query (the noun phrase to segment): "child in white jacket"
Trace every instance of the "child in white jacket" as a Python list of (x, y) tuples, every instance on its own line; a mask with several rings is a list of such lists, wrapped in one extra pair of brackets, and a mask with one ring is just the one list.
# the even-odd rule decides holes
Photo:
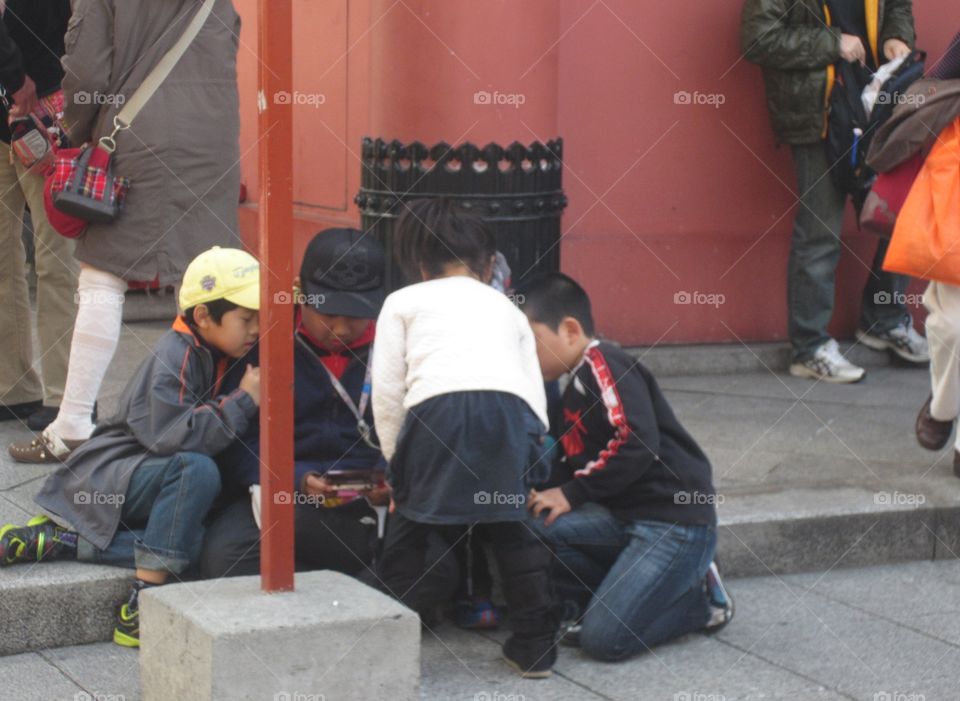
[(506, 297), (488, 285), (496, 250), (494, 237), (483, 221), (444, 199), (414, 201), (400, 218), (395, 235), (396, 258), (409, 278), (424, 280), (389, 295), (378, 320), (372, 372), (373, 410), (382, 449), (388, 463), (394, 503), (378, 574), (386, 590), (420, 613), (439, 603), (418, 583), (434, 563), (426, 561), (428, 538), (437, 533), (452, 549), (474, 525), (474, 534), (493, 544), (514, 634), (503, 646), (504, 659), (526, 677), (548, 677), (555, 659), (554, 640), (558, 624), (548, 582), (549, 554), (526, 524), (527, 475), (537, 461), (542, 437), (547, 428), (546, 402), (533, 334), (526, 318)]

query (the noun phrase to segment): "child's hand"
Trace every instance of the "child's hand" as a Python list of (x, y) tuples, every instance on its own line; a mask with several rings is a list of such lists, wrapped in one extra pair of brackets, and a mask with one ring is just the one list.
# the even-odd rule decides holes
[(539, 517), (543, 511), (550, 511), (544, 522), (544, 526), (550, 526), (560, 516), (571, 511), (571, 505), (559, 487), (556, 487), (540, 492), (531, 489), (528, 507), (531, 511), (534, 517)]
[(392, 490), (386, 482), (383, 486), (376, 487), (372, 489), (364, 491), (362, 494), (371, 506), (386, 506), (392, 501)]
[(305, 478), (303, 484), (304, 490), (308, 495), (325, 497), (334, 496), (336, 492), (336, 488), (332, 485), (322, 476), (318, 474), (308, 474)]
[(256, 405), (260, 406), (260, 368), (248, 364), (244, 375), (238, 388), (248, 393)]

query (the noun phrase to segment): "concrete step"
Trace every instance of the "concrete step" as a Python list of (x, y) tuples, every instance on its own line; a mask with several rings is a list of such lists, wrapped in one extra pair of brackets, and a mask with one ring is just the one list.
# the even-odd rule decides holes
[[(0, 569), (0, 656), (55, 647), (103, 641), (111, 638), (114, 625), (114, 608), (126, 593), (133, 572), (118, 568), (72, 562), (52, 562), (19, 565)], [(32, 503), (32, 496), (41, 482), (34, 480), (13, 489), (0, 492), (0, 524), (22, 524), (40, 512)]]
[[(771, 371), (776, 372), (786, 372), (791, 362), (791, 345), (784, 342), (744, 343), (735, 342), (721, 344), (667, 345), (627, 348), (629, 352), (640, 359), (659, 378), (686, 376), (700, 376), (723, 375)], [(905, 362), (887, 352), (877, 352), (851, 340), (840, 341), (840, 350), (848, 360), (868, 370), (880, 368), (905, 366)]]
[[(720, 530), (718, 554), (725, 575), (733, 577), (796, 573), (912, 561), (952, 559), (960, 552), (960, 480), (904, 481), (891, 490), (889, 481), (881, 485), (840, 485), (778, 490), (736, 489), (719, 495)], [(77, 563), (22, 565), (0, 570), (0, 655), (108, 640), (112, 633), (114, 608), (124, 595), (132, 573), (121, 569)], [(0, 520), (20, 523), (38, 512), (29, 499), (40, 483), (35, 480), (0, 495)]]

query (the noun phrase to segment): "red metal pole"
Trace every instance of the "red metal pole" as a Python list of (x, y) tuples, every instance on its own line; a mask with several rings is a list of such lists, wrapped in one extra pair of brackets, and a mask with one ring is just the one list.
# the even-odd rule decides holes
[(260, 204), (259, 221), (261, 273), (260, 350), (261, 374), (261, 505), (262, 527), (261, 554), (261, 587), (268, 592), (292, 590), (294, 585), (294, 514), (292, 499), (277, 499), (275, 495), (285, 491), (289, 495), (294, 488), (293, 451), (293, 323), (290, 307), (275, 300), (291, 297), (293, 279), (292, 100), (276, 100), (277, 93), (292, 93), (292, 0), (259, 0), (259, 110), (258, 123)]

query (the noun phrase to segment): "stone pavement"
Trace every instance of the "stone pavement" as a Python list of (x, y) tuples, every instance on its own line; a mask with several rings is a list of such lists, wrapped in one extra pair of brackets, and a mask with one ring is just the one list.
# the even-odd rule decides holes
[[(734, 584), (741, 608), (735, 625), (715, 639), (695, 637), (624, 665), (587, 664), (565, 650), (556, 679), (539, 685), (517, 682), (496, 662), (496, 647), (489, 638), (445, 628), (424, 636), (424, 698), (511, 698), (667, 698), (708, 700), (722, 698), (873, 698), (873, 694), (925, 692), (927, 698), (960, 698), (960, 691), (948, 691), (949, 672), (955, 677), (957, 632), (949, 614), (956, 607), (958, 571), (956, 562), (903, 564), (875, 571), (843, 569), (877, 564), (955, 558), (960, 551), (960, 480), (952, 475), (952, 447), (937, 454), (919, 449), (913, 437), (913, 419), (929, 390), (926, 369), (891, 367), (882, 356), (854, 347), (850, 355), (870, 366), (867, 381), (855, 386), (836, 386), (794, 379), (782, 372), (783, 347), (767, 346), (638, 350), (657, 375), (680, 417), (713, 461), (720, 494), (720, 554), (725, 571), (736, 576), (767, 575)], [(0, 699), (28, 698), (35, 679), (50, 679), (42, 698), (72, 698), (79, 688), (135, 698), (136, 676), (131, 654), (108, 645), (50, 648), (107, 639), (110, 629), (110, 607), (127, 574), (121, 570), (67, 562), (0, 570), (0, 655), (39, 649), (38, 653), (0, 658), (8, 680), (23, 680), (20, 688), (0, 683)], [(101, 397), (101, 412), (111, 412), (122, 386), (168, 323), (127, 323)], [(14, 464), (0, 450), (0, 522), (24, 521), (36, 512), (30, 500), (50, 468)], [(1, 423), (1, 444), (30, 435), (22, 426)], [(813, 592), (802, 594), (821, 575), (778, 575), (806, 571), (830, 571)]]
[[(728, 701), (752, 699), (903, 701), (936, 701), (960, 699), (957, 670), (960, 665), (960, 561), (897, 564), (858, 569), (834, 569), (828, 572), (738, 579), (729, 583), (738, 605), (737, 617), (716, 636), (690, 635), (626, 662), (610, 664), (589, 661), (578, 650), (562, 647), (554, 676), (547, 680), (520, 680), (498, 658), (503, 632), (481, 634), (462, 631), (446, 623), (423, 635), (421, 699), (477, 701), (587, 701), (594, 699), (633, 701)], [(0, 699), (22, 701), (134, 701), (139, 698), (138, 653), (106, 642), (0, 657)], [(301, 699), (337, 700), (335, 689), (312, 689), (299, 692)], [(263, 701), (281, 701), (298, 698), (292, 694)]]

